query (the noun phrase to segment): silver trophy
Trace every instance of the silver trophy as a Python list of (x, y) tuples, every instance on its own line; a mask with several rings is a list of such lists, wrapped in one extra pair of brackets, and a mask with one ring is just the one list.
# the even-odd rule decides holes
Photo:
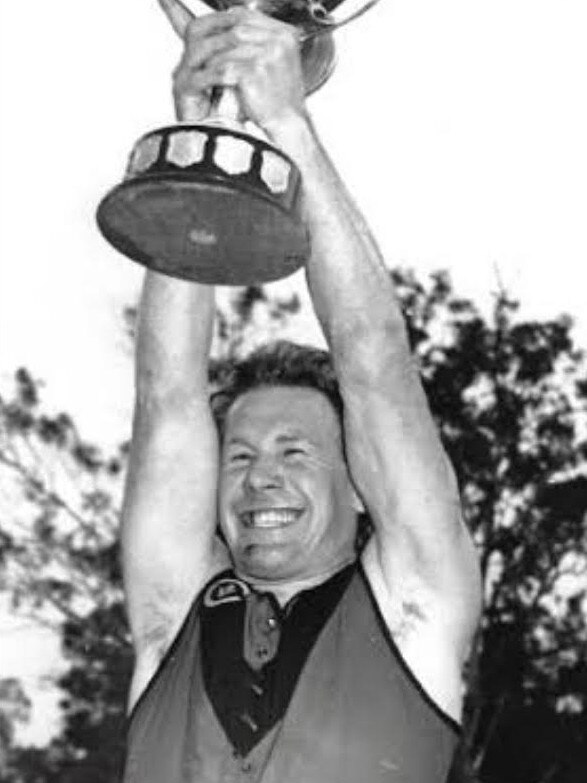
[[(207, 284), (246, 285), (267, 282), (290, 275), (304, 264), (309, 254), (309, 238), (300, 214), (301, 177), (294, 162), (261, 134), (251, 134), (235, 116), (229, 88), (216, 88), (210, 118), (196, 124), (183, 123), (160, 128), (143, 135), (133, 147), (124, 180), (104, 197), (97, 211), (97, 224), (107, 240), (125, 255), (147, 267), (171, 276)], [(345, 0), (252, 0), (249, 6), (300, 29), (301, 60), (306, 94), (314, 92), (328, 79), (334, 67), (335, 51), (332, 30), (360, 15), (378, 1), (371, 0), (342, 20), (335, 17), (336, 8)], [(242, 0), (204, 0), (213, 10), (226, 10), (233, 5), (243, 5)]]

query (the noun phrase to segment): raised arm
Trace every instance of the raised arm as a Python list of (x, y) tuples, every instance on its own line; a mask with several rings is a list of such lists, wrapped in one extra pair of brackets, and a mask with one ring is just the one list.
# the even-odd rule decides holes
[(216, 494), (218, 463), (217, 435), (208, 405), (207, 366), (214, 307), (213, 289), (147, 272), (141, 301), (136, 354), (136, 400), (130, 456), (122, 516), (122, 547), (125, 591), (136, 657), (136, 667), (130, 702), (140, 694), (176, 633), (194, 596), (213, 568), (213, 539), (216, 520)]
[[(240, 9), (187, 25), (184, 38), (200, 43), (176, 73), (176, 98), (201, 97), (202, 91), (219, 84), (236, 87), (243, 114), (255, 122), (298, 163), (303, 178), (305, 218), (310, 229), (313, 251), (308, 266), (308, 281), (314, 305), (330, 344), (345, 405), (345, 439), (350, 468), (355, 484), (374, 522), (375, 535), (364, 555), (365, 568), (384, 618), (408, 664), (437, 703), (456, 718), (460, 707), (460, 670), (479, 612), (479, 578), (472, 542), (462, 522), (455, 478), (441, 445), (409, 350), (405, 327), (389, 275), (365, 223), (329, 162), (305, 109), (296, 33), (292, 28), (255, 12)], [(165, 6), (178, 7), (175, 0), (159, 0)], [(198, 417), (193, 431), (199, 431), (203, 418)], [(210, 455), (211, 442), (207, 442), (205, 453)]]
[(480, 581), (476, 555), (468, 532), (462, 521), (456, 479), (439, 439), (409, 346), (401, 310), (389, 275), (373, 237), (322, 148), (309, 118), (293, 111), (268, 126), (273, 139), (298, 162), (304, 182), (305, 216), (311, 231), (312, 255), (307, 272), (312, 300), (330, 346), (345, 405), (345, 441), (352, 477), (375, 526), (375, 534), (364, 555), (365, 567), (386, 622), (409, 665), (433, 698), (454, 718), (460, 714), (462, 664), (478, 619), (480, 603)]
[[(181, 281), (149, 271), (146, 275), (140, 304), (136, 353), (136, 393), (133, 429), (122, 516), (122, 550), (125, 591), (136, 657), (136, 665), (130, 696), (131, 707), (146, 685), (177, 632), (195, 595), (214, 570), (220, 567), (224, 553), (215, 538), (218, 467), (218, 439), (208, 400), (208, 362), (214, 319), (214, 291), (212, 287)], [(206, 110), (206, 94), (197, 90), (185, 91), (186, 63), (192, 53), (187, 44), (173, 83), (179, 120), (198, 120)], [(183, 7), (166, 4), (174, 22), (186, 26), (191, 18)]]

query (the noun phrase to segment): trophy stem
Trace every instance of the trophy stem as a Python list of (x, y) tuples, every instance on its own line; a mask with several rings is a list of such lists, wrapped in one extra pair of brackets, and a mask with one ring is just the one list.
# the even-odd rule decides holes
[(237, 94), (236, 88), (217, 86), (212, 89), (211, 106), (209, 115), (205, 122), (211, 122), (233, 126), (235, 124), (242, 128), (243, 127), (242, 118), (243, 117)]

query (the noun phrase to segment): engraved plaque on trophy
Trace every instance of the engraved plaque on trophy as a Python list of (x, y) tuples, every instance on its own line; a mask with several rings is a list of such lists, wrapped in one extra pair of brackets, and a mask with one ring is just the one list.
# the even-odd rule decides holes
[[(309, 238), (300, 214), (301, 176), (293, 161), (260, 133), (252, 134), (233, 116), (223, 116), (223, 89), (217, 89), (217, 106), (210, 118), (196, 123), (180, 123), (151, 131), (138, 140), (131, 154), (124, 180), (104, 197), (97, 210), (97, 221), (102, 234), (120, 252), (143, 265), (170, 276), (208, 284), (245, 285), (267, 282), (288, 276), (302, 266), (309, 256)], [(333, 29), (361, 14), (378, 1), (371, 0), (343, 19), (336, 19), (336, 9), (344, 0), (270, 0), (204, 0), (213, 10), (225, 10), (233, 5), (247, 5), (300, 29), (301, 60), (306, 94), (313, 92), (329, 78), (334, 66)]]

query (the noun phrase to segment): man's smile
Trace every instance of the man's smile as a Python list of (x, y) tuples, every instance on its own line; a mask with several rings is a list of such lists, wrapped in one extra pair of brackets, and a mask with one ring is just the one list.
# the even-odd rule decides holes
[(245, 528), (265, 528), (267, 529), (285, 527), (296, 522), (302, 514), (302, 510), (288, 507), (276, 507), (245, 511), (239, 514), (239, 519)]

